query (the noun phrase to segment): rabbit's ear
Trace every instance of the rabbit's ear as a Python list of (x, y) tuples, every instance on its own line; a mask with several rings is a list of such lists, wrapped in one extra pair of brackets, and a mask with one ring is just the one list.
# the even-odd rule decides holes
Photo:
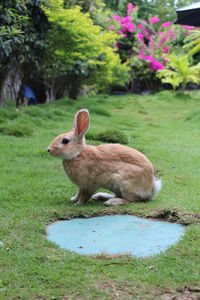
[(87, 109), (81, 109), (81, 110), (77, 112), (74, 118), (73, 127), (74, 130), (76, 135), (81, 136), (85, 135), (89, 127), (90, 119), (89, 113)]

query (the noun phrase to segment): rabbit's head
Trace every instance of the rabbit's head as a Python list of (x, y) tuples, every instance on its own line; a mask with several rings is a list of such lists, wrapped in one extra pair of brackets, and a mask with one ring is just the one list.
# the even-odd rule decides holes
[(74, 158), (79, 155), (82, 150), (84, 149), (85, 143), (85, 134), (87, 131), (89, 127), (89, 123), (90, 119), (88, 110), (86, 109), (81, 109), (76, 113), (71, 131), (67, 133), (61, 134), (54, 139), (49, 146), (47, 150), (51, 155), (67, 160), (70, 160)]

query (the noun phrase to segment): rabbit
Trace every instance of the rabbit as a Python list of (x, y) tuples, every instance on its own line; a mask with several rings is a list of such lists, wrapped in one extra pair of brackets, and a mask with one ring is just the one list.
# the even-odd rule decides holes
[[(104, 205), (118, 205), (125, 204), (132, 202), (151, 200), (155, 198), (162, 186), (162, 182), (154, 177), (153, 167), (151, 163), (145, 155), (135, 149), (119, 144), (103, 144), (98, 146), (86, 145), (85, 135), (89, 128), (90, 120), (89, 110), (85, 109), (81, 109), (75, 114), (72, 131), (57, 136), (51, 143), (47, 149), (50, 155), (61, 158), (63, 162), (64, 169), (69, 178), (79, 187), (77, 194), (70, 200), (79, 204), (86, 204), (91, 197), (97, 200), (105, 200)], [(106, 188), (115, 194), (99, 193), (93, 194), (100, 188)]]

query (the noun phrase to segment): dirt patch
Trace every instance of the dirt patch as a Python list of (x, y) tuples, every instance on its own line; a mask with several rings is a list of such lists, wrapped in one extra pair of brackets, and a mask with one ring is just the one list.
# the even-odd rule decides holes
[(122, 283), (110, 280), (104, 281), (98, 284), (96, 288), (106, 293), (106, 299), (134, 299), (143, 300), (147, 299), (164, 300), (200, 300), (200, 287), (184, 287), (176, 290), (172, 289), (165, 289), (158, 287), (149, 288), (145, 286), (134, 285), (134, 283), (128, 282), (122, 282)]
[(181, 224), (187, 226), (187, 225), (196, 224), (200, 224), (200, 214), (185, 213), (181, 212), (177, 209), (156, 209), (149, 213), (139, 213), (141, 212), (134, 213), (130, 212), (127, 208), (129, 206), (126, 206), (126, 209), (123, 211), (117, 209), (119, 208), (111, 207), (103, 210), (96, 213), (78, 212), (69, 213), (68, 215), (61, 215), (55, 211), (51, 220), (52, 223), (56, 221), (67, 220), (69, 220), (75, 218), (89, 218), (108, 215), (131, 215), (149, 219), (155, 219), (168, 222)]
[[(72, 300), (73, 298), (69, 295), (66, 295), (60, 299), (64, 300)], [(76, 298), (78, 300), (82, 298)]]
[(114, 281), (109, 280), (109, 281), (99, 283), (96, 288), (101, 291), (105, 292), (106, 294), (106, 299), (127, 299), (125, 300), (134, 299), (139, 299), (138, 297), (138, 293), (139, 287), (135, 286), (132, 284), (128, 282), (119, 283)]
[(185, 287), (180, 289), (174, 290), (168, 289), (160, 291), (156, 296), (160, 299), (163, 300), (199, 300), (200, 298), (200, 288), (196, 287)]
[(146, 218), (150, 218), (162, 220), (174, 223), (179, 223), (184, 225), (199, 224), (200, 224), (200, 214), (185, 213), (181, 212), (176, 209), (167, 210), (163, 209), (164, 210), (158, 210), (154, 211), (148, 215), (147, 214)]

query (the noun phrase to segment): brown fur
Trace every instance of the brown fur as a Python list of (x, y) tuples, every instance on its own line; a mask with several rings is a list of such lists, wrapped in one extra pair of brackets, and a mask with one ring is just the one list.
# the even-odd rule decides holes
[[(78, 194), (74, 197), (72, 201), (83, 203), (87, 202), (96, 191), (102, 187), (111, 190), (116, 196), (117, 202), (124, 203), (130, 201), (150, 200), (153, 194), (154, 182), (154, 174), (152, 164), (143, 154), (136, 150), (119, 144), (108, 144), (96, 146), (86, 146), (84, 135), (88, 129), (89, 125), (89, 114), (87, 110), (80, 110), (75, 116), (75, 118), (72, 131), (68, 133), (59, 135), (50, 145), (48, 151), (53, 155), (62, 158), (65, 171), (70, 179), (79, 187)], [(67, 138), (70, 142), (66, 145), (62, 144), (63, 138)], [(118, 198), (124, 199), (125, 200), (120, 202)]]

